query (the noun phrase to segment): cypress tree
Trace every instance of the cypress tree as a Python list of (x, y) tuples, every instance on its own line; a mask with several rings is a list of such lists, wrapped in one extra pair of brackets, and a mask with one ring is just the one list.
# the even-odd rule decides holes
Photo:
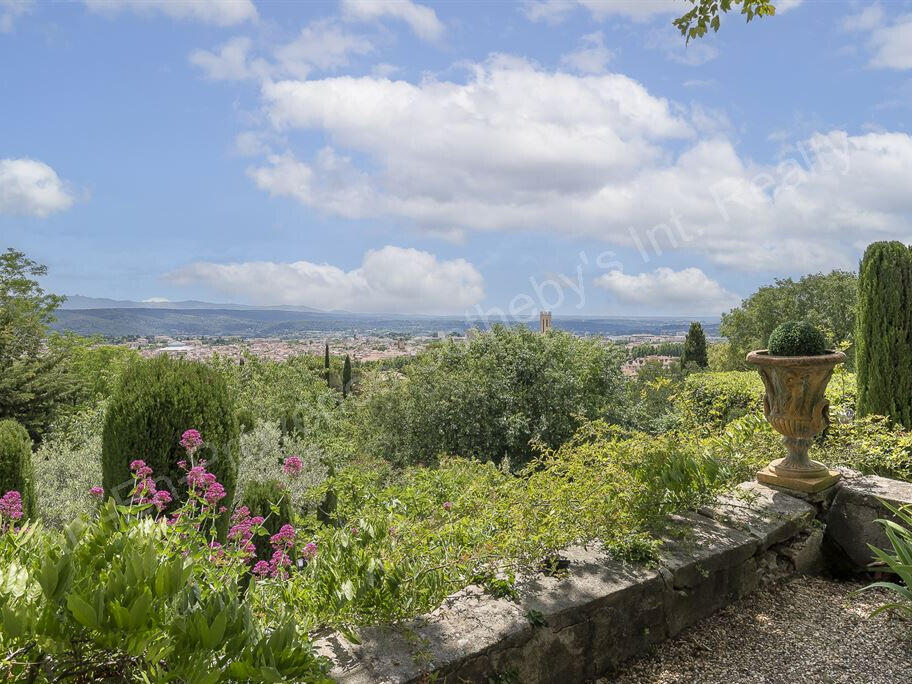
[(692, 322), (685, 339), (681, 360), (682, 367), (692, 363), (702, 368), (708, 367), (708, 359), (705, 334), (699, 322)]
[[(125, 501), (133, 483), (129, 463), (135, 459), (142, 459), (151, 467), (159, 489), (169, 487), (176, 500), (184, 500), (187, 488), (185, 473), (178, 465), (179, 460), (186, 459), (186, 453), (179, 443), (184, 431), (191, 428), (199, 430), (205, 443), (195, 457), (207, 459), (207, 468), (225, 488), (227, 495), (220, 503), (231, 510), (237, 481), (239, 453), (239, 430), (234, 399), (223, 376), (209, 365), (160, 356), (154, 359), (134, 362), (124, 372), (107, 408), (102, 436), (102, 471), (105, 494)], [(220, 526), (227, 524), (227, 513)]]
[(32, 440), (24, 427), (13, 419), (0, 420), (0, 497), (10, 491), (17, 491), (21, 495), (23, 518), (36, 518), (36, 503), (32, 457)]
[(324, 361), (324, 373), (327, 384), (330, 385), (330, 358), (328, 342), (325, 344)]
[(352, 373), (350, 356), (346, 355), (343, 368), (342, 379), (342, 384), (343, 398), (346, 397), (348, 392)]
[(912, 256), (909, 249), (902, 243), (894, 241), (873, 243), (867, 248), (860, 264), (855, 341), (855, 358), (858, 389), (857, 408), (860, 415), (871, 414), (886, 415), (907, 428), (912, 427)]

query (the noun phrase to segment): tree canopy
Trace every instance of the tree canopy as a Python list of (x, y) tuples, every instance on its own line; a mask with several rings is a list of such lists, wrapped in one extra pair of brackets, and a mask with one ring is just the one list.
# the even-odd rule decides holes
[(819, 273), (805, 276), (796, 281), (790, 278), (778, 279), (772, 285), (762, 287), (734, 309), (722, 316), (720, 333), (729, 340), (729, 354), (732, 367), (741, 367), (748, 350), (766, 347), (769, 335), (781, 323), (788, 320), (805, 320), (823, 331), (830, 345), (837, 346), (853, 343), (855, 327), (857, 276), (854, 272), (835, 270), (827, 274)]

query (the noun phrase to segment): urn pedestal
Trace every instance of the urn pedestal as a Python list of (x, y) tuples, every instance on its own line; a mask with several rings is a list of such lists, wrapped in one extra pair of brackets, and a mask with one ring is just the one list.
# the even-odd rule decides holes
[(810, 493), (818, 492), (836, 483), (840, 477), (839, 472), (809, 458), (808, 451), (813, 439), (825, 429), (829, 422), (829, 403), (825, 397), (825, 390), (836, 365), (845, 361), (845, 356), (841, 351), (815, 356), (771, 356), (765, 349), (748, 353), (747, 362), (757, 367), (765, 387), (763, 406), (765, 417), (775, 430), (782, 434), (787, 453), (786, 457), (775, 460), (756, 474), (759, 482)]

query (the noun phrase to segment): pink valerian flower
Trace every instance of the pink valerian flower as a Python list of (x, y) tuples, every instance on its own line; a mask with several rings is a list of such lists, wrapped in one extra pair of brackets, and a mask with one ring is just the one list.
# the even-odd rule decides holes
[(314, 558), (317, 554), (317, 545), (315, 541), (310, 541), (303, 549), (303, 556), (304, 560), (308, 561)]
[(294, 527), (289, 524), (285, 524), (280, 529), (278, 533), (270, 537), (270, 544), (276, 549), (293, 545), (295, 540), (295, 535), (296, 533)]
[(192, 456), (204, 443), (200, 434), (196, 429), (188, 429), (183, 434), (180, 441), (180, 445), (184, 448), (187, 453)]
[(98, 486), (94, 486), (90, 488), (89, 493), (94, 497), (99, 498), (103, 497), (104, 493), (103, 487)]
[(153, 503), (158, 511), (161, 512), (173, 501), (172, 497), (170, 493), (166, 491), (158, 491), (151, 497), (151, 503)]
[(259, 577), (264, 578), (271, 573), (271, 568), (270, 563), (264, 560), (256, 562), (252, 570), (253, 574)]
[(146, 478), (152, 474), (152, 469), (142, 460), (138, 459), (131, 462), (130, 468), (134, 473), (134, 477), (138, 479), (142, 479)]
[(207, 503), (213, 506), (216, 504), (227, 495), (226, 491), (222, 485), (217, 482), (213, 482), (208, 487), (203, 496)]
[(187, 461), (182, 459), (177, 462), (178, 467), (183, 470), (187, 470)]
[(453, 501), (447, 501), (442, 504), (443, 508), (448, 511), (452, 509), (453, 505)]
[(285, 458), (282, 468), (284, 473), (292, 477), (297, 477), (301, 472), (303, 468), (303, 461), (298, 455), (293, 455)]
[(12, 490), (0, 497), (0, 532), (5, 532), (9, 529), (15, 530), (13, 522), (21, 519), (23, 515), (21, 495), (18, 491)]

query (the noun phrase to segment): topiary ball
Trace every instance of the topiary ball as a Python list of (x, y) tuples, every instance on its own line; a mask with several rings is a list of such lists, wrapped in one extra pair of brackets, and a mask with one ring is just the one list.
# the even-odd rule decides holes
[(825, 337), (821, 331), (806, 321), (788, 321), (776, 327), (769, 337), (768, 346), (768, 354), (772, 356), (812, 356), (827, 354)]

